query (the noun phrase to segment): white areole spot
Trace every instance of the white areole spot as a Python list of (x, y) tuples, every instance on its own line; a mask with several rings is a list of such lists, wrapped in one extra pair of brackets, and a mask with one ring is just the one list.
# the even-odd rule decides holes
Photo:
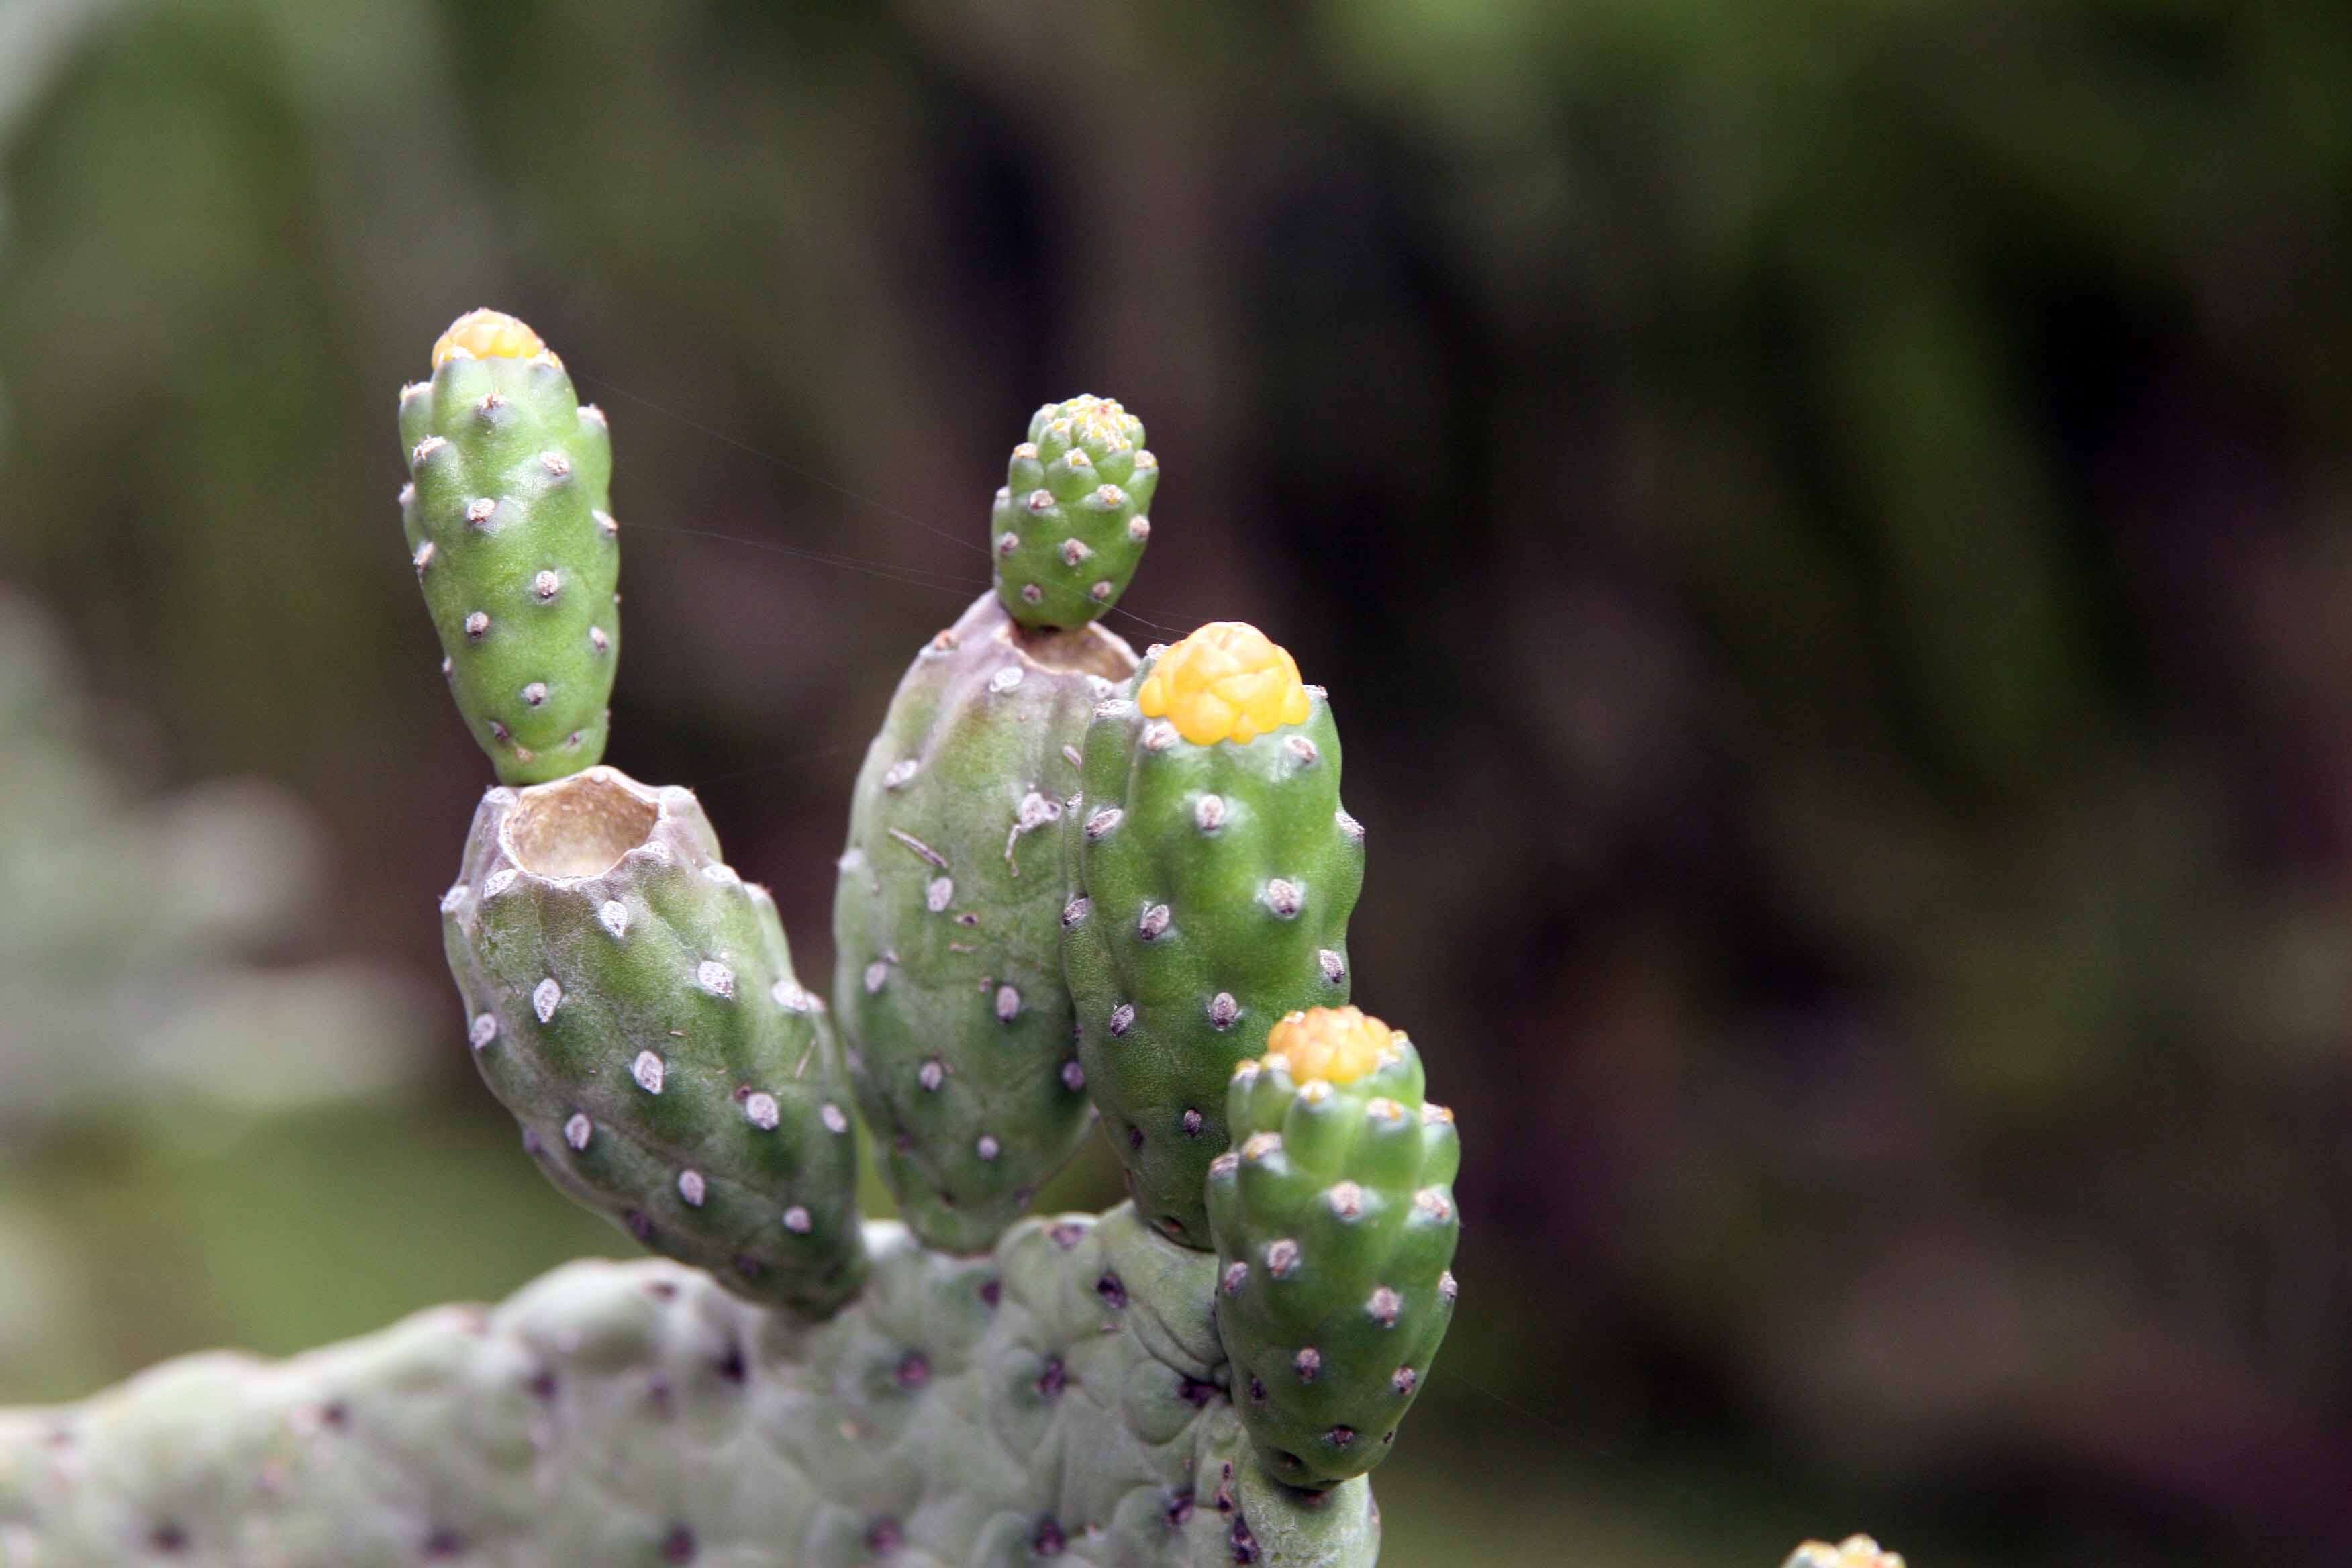
[(663, 1089), (667, 1066), (662, 1058), (650, 1050), (640, 1051), (634, 1061), (631, 1069), (632, 1077), (640, 1088), (649, 1094), (659, 1095)]

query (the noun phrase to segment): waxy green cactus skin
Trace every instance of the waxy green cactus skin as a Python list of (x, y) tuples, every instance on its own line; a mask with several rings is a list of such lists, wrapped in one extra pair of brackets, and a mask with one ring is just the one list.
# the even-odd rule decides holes
[(1350, 986), (1345, 933), (1363, 878), (1363, 830), (1339, 805), (1339, 740), (1324, 693), (1311, 687), (1309, 717), (1241, 742), (1192, 743), (1122, 697), (1097, 707), (1083, 745), (1083, 793), (1064, 821), (1065, 867), (1072, 899), (1064, 914), (1064, 967), (1077, 1014), (1082, 1067), (1140, 1213), (1166, 1234), (1193, 1247), (1211, 1247), (1202, 1186), (1210, 1162), (1226, 1149), (1225, 1091), (1236, 1063), (1261, 1052), (1270, 1026), (1292, 1009), (1346, 1003)]
[(881, 1167), (908, 1224), (929, 1244), (961, 1253), (983, 1250), (1030, 1205), (1040, 1185), (1068, 1159), (1093, 1123), (1058, 948), (1064, 897), (1059, 816), (1076, 781), (1076, 747), (1095, 704), (1131, 673), (1136, 658), (1122, 639), (1097, 626), (1034, 632), (1011, 622), (993, 595), (983, 595), (919, 654), (901, 683), (857, 779), (835, 900), (835, 1012), (860, 1104), (880, 1141)]
[(1015, 447), (992, 511), (991, 545), (995, 563), (995, 590), (1006, 612), (1023, 626), (1072, 627), (1086, 624), (1116, 605), (1140, 561), (1151, 528), (1148, 515), (1160, 476), (1157, 459), (1144, 446), (1144, 426), (1115, 401), (1087, 395), (1041, 407), (1032, 418), (1027, 440)]
[(1449, 1269), (1459, 1231), (1451, 1184), (1459, 1166), (1459, 1143), (1452, 1112), (1423, 1101), (1423, 1068), (1412, 1045), (1399, 1036), (1380, 1066), (1351, 1083), (1295, 1082), (1282, 1056), (1243, 1065), (1231, 1083), (1227, 1113), (1235, 1147), (1213, 1162), (1208, 1181), (1209, 1213), (1221, 1266), (1216, 1319), (1233, 1368), (1237, 1406), (1268, 1469), (1292, 1485), (1323, 1488), (1368, 1472), (1390, 1453), (1399, 1422), (1418, 1394), (1452, 1317), (1457, 1289)]
[(194, 1568), (395, 1568), (444, 1560), (524, 1568), (655, 1568), (664, 1564), (1014, 1568), (1045, 1559), (1097, 1568), (1370, 1568), (1378, 1556), (1379, 1518), (1364, 1482), (1314, 1498), (1272, 1484), (1248, 1458), (1209, 1308), (1215, 1260), (1154, 1237), (1126, 1210), (1023, 1221), (987, 1256), (964, 1259), (921, 1248), (895, 1223), (868, 1225), (874, 1275), (859, 1301), (818, 1325), (736, 1300), (702, 1274), (657, 1260), (568, 1264), (498, 1308), (437, 1308), (372, 1337), (277, 1363), (220, 1353), (169, 1363), (79, 1406), (0, 1414), (0, 1564), (26, 1568), (157, 1561)]
[(601, 760), (618, 647), (617, 529), (610, 514), (611, 440), (602, 410), (577, 403), (571, 379), (554, 357), (476, 357), (460, 352), (401, 394), (400, 427), (412, 477), (399, 497), (413, 563), (445, 652), (444, 670), (468, 728), (506, 784), (533, 784), (565, 776)]
[(467, 1008), (467, 1038), (484, 1079), (523, 1126), (525, 1144), (558, 1187), (660, 1252), (709, 1268), (746, 1297), (823, 1313), (856, 1291), (865, 1269), (856, 1205), (856, 1131), (822, 1003), (800, 987), (772, 899), (729, 868), (691, 791), (650, 788), (603, 766), (549, 785), (488, 791), (476, 815), (459, 880), (443, 899), (445, 947)]

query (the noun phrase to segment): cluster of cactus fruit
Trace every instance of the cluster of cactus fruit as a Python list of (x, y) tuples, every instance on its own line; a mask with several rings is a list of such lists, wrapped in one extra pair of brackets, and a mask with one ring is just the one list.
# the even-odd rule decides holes
[[(860, 772), (837, 887), (833, 1005), (803, 988), (772, 899), (730, 867), (690, 790), (645, 785), (601, 762), (619, 638), (609, 429), (533, 331), (513, 318), (480, 310), (457, 321), (399, 403), (411, 476), (400, 509), (457, 706), (496, 769), (440, 910), (471, 1056), (551, 1181), (664, 1258), (569, 1266), (497, 1310), (441, 1309), (371, 1339), (280, 1363), (194, 1357), (70, 1409), (0, 1415), (0, 1568), (79, 1562), (639, 1563), (1371, 1563), (1381, 1531), (1366, 1481), (1425, 1381), (1454, 1305), (1456, 1131), (1407, 1037), (1350, 1006), (1346, 927), (1363, 879), (1364, 831), (1339, 804), (1340, 746), (1328, 698), (1254, 627), (1220, 622), (1141, 658), (1101, 625), (1143, 554), (1159, 468), (1133, 415), (1091, 395), (1039, 409), (991, 515), (994, 587), (915, 656)], [(1132, 1197), (1104, 1215), (1025, 1216), (1100, 1118)], [(901, 1220), (863, 1222), (856, 1205), (862, 1115)], [(1855, 1544), (1791, 1562), (1874, 1564)]]

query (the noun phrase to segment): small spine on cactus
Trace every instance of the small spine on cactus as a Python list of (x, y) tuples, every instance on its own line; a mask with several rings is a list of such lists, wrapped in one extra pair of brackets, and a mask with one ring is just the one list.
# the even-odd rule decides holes
[(1144, 446), (1144, 426), (1116, 401), (1087, 395), (1039, 408), (1030, 422), (1028, 438), (1013, 448), (1006, 485), (998, 490), (992, 511), (991, 549), (995, 566), (995, 590), (1007, 614), (1025, 627), (1076, 627), (1109, 610), (1133, 576), (1150, 533), (1150, 510), (1160, 477), (1157, 458)]
[(1453, 1113), (1424, 1100), (1423, 1066), (1409, 1039), (1352, 1007), (1294, 1012), (1269, 1032), (1267, 1055), (1234, 1070), (1226, 1110), (1235, 1146), (1211, 1163), (1206, 1195), (1221, 1267), (1215, 1309), (1242, 1418), (1270, 1472), (1297, 1487), (1323, 1489), (1371, 1469), (1388, 1455), (1401, 1420), (1423, 1387), (1453, 1312), (1456, 1291), (1450, 1268), (1459, 1227), (1451, 1185), (1460, 1160)]
[(399, 423), (411, 478), (399, 498), (413, 566), (444, 647), (444, 671), (469, 731), (509, 785), (546, 782), (593, 765), (603, 755), (618, 644), (617, 530), (610, 513), (610, 436), (603, 411), (579, 403), (562, 362), (523, 322), (497, 311), (477, 310), (458, 319), (433, 347), (431, 377), (402, 390)]
[(1197, 1248), (1212, 1246), (1202, 1187), (1210, 1161), (1226, 1147), (1226, 1087), (1236, 1062), (1258, 1054), (1272, 1025), (1291, 1010), (1347, 1001), (1349, 979), (1345, 931), (1363, 879), (1363, 830), (1339, 804), (1340, 749), (1325, 694), (1302, 683), (1291, 657), (1248, 625), (1215, 622), (1147, 659), (1132, 699), (1102, 703), (1088, 726), (1082, 759), (1082, 793), (1065, 817), (1064, 965), (1077, 1014), (1081, 1063), (1140, 1211), (1166, 1235)]
[(880, 1141), (881, 1168), (908, 1225), (929, 1244), (962, 1254), (985, 1249), (1023, 1212), (1093, 1125), (1058, 948), (1065, 901), (1059, 837), (1065, 798), (1076, 788), (1076, 747), (1094, 706), (1132, 673), (1136, 658), (1123, 640), (1098, 626), (1036, 631), (1010, 620), (994, 595), (984, 595), (919, 653), (904, 678), (858, 777), (835, 900), (835, 1011), (861, 1105)]
[(857, 1148), (849, 1095), (821, 1003), (800, 986), (772, 898), (730, 868), (691, 791), (651, 788), (603, 766), (541, 786), (489, 790), (475, 817), (459, 880), (442, 900), (446, 951), (467, 1009), (468, 1042), (481, 1076), (522, 1125), (524, 1144), (556, 1185), (654, 1250), (707, 1268), (737, 1293), (821, 1316), (856, 1292), (866, 1269), (856, 1202)]

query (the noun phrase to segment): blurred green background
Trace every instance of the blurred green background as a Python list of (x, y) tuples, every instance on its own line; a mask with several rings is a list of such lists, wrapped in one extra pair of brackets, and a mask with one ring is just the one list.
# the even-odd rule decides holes
[[(738, 864), (774, 887), (807, 977), (829, 974), (828, 905), (853, 770), (908, 656), (986, 581), (986, 504), (1035, 405), (1093, 389), (1138, 409), (1166, 469), (1150, 558), (1116, 626), (1139, 644), (1222, 616), (1257, 620), (1334, 690), (1373, 868), (1354, 929), (1360, 1001), (1413, 1031), (1465, 1130), (1464, 1314), (1407, 1443), (1379, 1478), (1394, 1563), (1763, 1564), (1801, 1534), (1872, 1527), (1925, 1568), (2352, 1562), (2352, 12), (2336, 0), (1429, 0), (558, 4), (551, 0), (0, 0), (0, 1401), (68, 1397), (159, 1357), (220, 1342), (285, 1352), (447, 1297), (499, 1295), (566, 1256), (629, 1248), (542, 1185), (467, 1064), (432, 914), (487, 771), (446, 701), (395, 518), (394, 394), (453, 315), (494, 303), (537, 325), (614, 419), (629, 622), (612, 760), (699, 790)], [(1099, 1153), (1057, 1195), (1091, 1207), (1114, 1191)]]

